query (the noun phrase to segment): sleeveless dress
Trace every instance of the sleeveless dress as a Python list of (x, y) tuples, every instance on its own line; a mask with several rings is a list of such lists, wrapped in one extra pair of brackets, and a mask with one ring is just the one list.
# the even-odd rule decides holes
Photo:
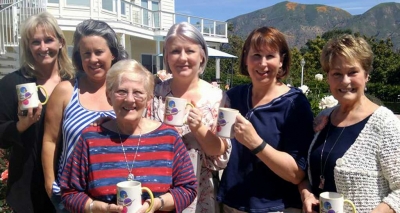
[(115, 118), (115, 114), (113, 110), (107, 111), (97, 111), (89, 110), (85, 108), (80, 104), (79, 99), (79, 80), (80, 79), (76, 78), (75, 82), (72, 96), (70, 101), (64, 110), (62, 128), (63, 141), (62, 148), (62, 152), (59, 160), (58, 169), (56, 180), (53, 184), (53, 194), (57, 195), (61, 195), (60, 191), (60, 187), (59, 181), (63, 170), (66, 164), (68, 158), (72, 152), (81, 134), (82, 130), (88, 126), (94, 121), (100, 117), (110, 117)]

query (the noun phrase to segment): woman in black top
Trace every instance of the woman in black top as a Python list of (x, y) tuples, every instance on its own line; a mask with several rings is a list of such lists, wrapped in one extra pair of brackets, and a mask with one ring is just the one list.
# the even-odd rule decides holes
[[(31, 108), (25, 112), (20, 111), (16, 91), (16, 85), (26, 83), (34, 82), (38, 85), (42, 85), (46, 90), (49, 96), (56, 85), (63, 79), (71, 79), (74, 75), (74, 71), (70, 60), (68, 57), (65, 42), (65, 38), (54, 17), (46, 12), (28, 18), (22, 28), (21, 36), (22, 56), (23, 65), (20, 69), (5, 76), (0, 82), (0, 148), (7, 149), (11, 151), (9, 162), (9, 176), (7, 184), (7, 202), (12, 209), (16, 212), (30, 213), (34, 212), (47, 213), (55, 211), (45, 190), (43, 173), (41, 159), (41, 148), (44, 129), (44, 116), (46, 107), (41, 105), (35, 109)], [(39, 90), (39, 99), (43, 102), (46, 98)]]

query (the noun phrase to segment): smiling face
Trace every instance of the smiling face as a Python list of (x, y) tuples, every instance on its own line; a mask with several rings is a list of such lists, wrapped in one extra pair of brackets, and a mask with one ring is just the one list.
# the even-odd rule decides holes
[(115, 85), (111, 91), (107, 93), (107, 97), (115, 112), (117, 119), (121, 119), (125, 121), (139, 121), (142, 116), (143, 112), (148, 100), (148, 95), (145, 87), (144, 80), (142, 76), (137, 74), (122, 74), (119, 83)]
[(360, 100), (362, 96), (364, 96), (365, 87), (368, 80), (368, 76), (366, 72), (362, 67), (359, 62), (355, 60), (351, 61), (342, 56), (335, 56), (332, 61), (331, 68), (328, 73), (327, 80), (332, 94), (341, 104), (354, 102)]
[(79, 52), (82, 60), (82, 66), (85, 72), (89, 78), (97, 79), (101, 80), (105, 79), (107, 71), (109, 70), (112, 64), (114, 57), (111, 52), (106, 40), (100, 36), (86, 36), (81, 39)]
[(255, 48), (251, 48), (247, 54), (246, 61), (247, 70), (254, 85), (255, 84), (259, 83), (268, 84), (273, 83), (277, 81), (277, 75), (279, 70), (282, 66), (282, 59), (280, 56), (278, 51), (275, 51), (267, 47), (264, 47), (259, 50), (253, 49)]
[(42, 27), (38, 26), (29, 40), (29, 48), (35, 62), (35, 67), (39, 67), (36, 69), (40, 69), (40, 67), (48, 65), (54, 65), (58, 60), (58, 56), (59, 52), (63, 45), (55, 35), (56, 34), (50, 32)]
[(167, 61), (172, 73), (174, 78), (185, 78), (189, 77), (193, 78), (198, 77), (200, 70), (200, 65), (203, 60), (203, 56), (201, 47), (197, 44), (192, 41), (178, 37), (168, 40), (167, 49)]

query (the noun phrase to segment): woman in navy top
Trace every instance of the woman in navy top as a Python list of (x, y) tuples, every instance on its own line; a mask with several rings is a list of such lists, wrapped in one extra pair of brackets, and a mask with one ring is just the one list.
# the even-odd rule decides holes
[(232, 141), (232, 152), (227, 167), (223, 173), (217, 199), (224, 204), (224, 212), (300, 212), (301, 203), (296, 184), (300, 183), (305, 176), (307, 150), (313, 135), (312, 125), (313, 117), (309, 102), (299, 89), (291, 88), (282, 83), (282, 79), (288, 75), (290, 66), (290, 53), (284, 35), (276, 29), (271, 27), (263, 27), (254, 30), (247, 38), (242, 51), (241, 62), (241, 73), (251, 77), (252, 83), (248, 85), (243, 85), (233, 88), (227, 93), (231, 101), (231, 107), (240, 111), (234, 127), (235, 137)]

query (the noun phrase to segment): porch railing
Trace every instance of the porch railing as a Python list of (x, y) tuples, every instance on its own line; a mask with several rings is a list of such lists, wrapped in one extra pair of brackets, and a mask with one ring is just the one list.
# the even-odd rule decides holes
[(16, 0), (12, 1), (10, 0), (6, 1), (1, 5), (7, 5), (6, 3), (11, 3), (6, 7), (0, 9), (0, 54), (5, 54), (7, 46), (19, 46), (20, 26), (28, 17), (37, 14), (45, 10), (46, 6), (47, 0)]
[(58, 3), (48, 3), (48, 9), (52, 10), (54, 15), (71, 20), (82, 19), (86, 19), (88, 18), (102, 20), (124, 22), (131, 25), (151, 30), (155, 32), (160, 31), (167, 31), (173, 24), (184, 21), (188, 22), (195, 26), (206, 36), (223, 38), (227, 38), (227, 24), (226, 22), (203, 18), (199, 17), (176, 13), (158, 10), (154, 11), (148, 9), (129, 1), (121, 0), (109, 0), (105, 3), (99, 0), (89, 0), (89, 2), (81, 5), (68, 5), (66, 0), (59, 0)]

